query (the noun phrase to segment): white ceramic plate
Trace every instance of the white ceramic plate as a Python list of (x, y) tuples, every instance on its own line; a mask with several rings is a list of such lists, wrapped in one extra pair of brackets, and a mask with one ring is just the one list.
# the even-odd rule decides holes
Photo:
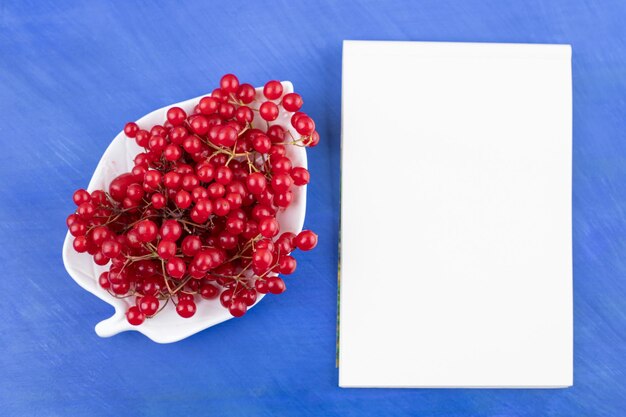
[[(129, 325), (124, 314), (134, 298), (119, 299), (112, 296), (98, 285), (97, 278), (108, 266), (97, 266), (90, 255), (77, 253), (72, 247), (73, 237), (67, 233), (63, 248), (63, 259), (66, 269), (70, 275), (80, 286), (114, 307), (115, 315), (95, 325), (95, 332), (101, 337), (109, 337), (124, 331), (136, 330), (157, 343), (169, 343), (178, 341), (217, 324), (233, 318), (227, 310), (221, 306), (219, 299), (197, 302), (197, 312), (193, 317), (186, 319), (178, 316), (173, 303), (169, 303), (160, 313), (138, 326)], [(132, 169), (134, 157), (143, 150), (132, 140), (126, 137), (121, 131), (107, 148), (94, 172), (88, 187), (90, 192), (96, 189), (107, 189), (110, 183), (115, 177)], [(278, 220), (281, 226), (281, 232), (289, 231), (296, 234), (301, 231), (304, 221), (306, 205), (306, 186), (293, 188), (293, 202), (288, 208), (278, 214)], [(202, 96), (196, 98), (161, 108), (139, 119), (136, 123), (142, 128), (148, 128), (154, 125), (163, 123), (166, 119), (166, 112), (170, 107), (177, 106), (190, 113)], [(305, 148), (296, 146), (287, 146), (287, 153), (294, 166), (308, 167)], [(297, 135), (290, 122), (291, 113), (284, 113), (273, 124), (278, 124), (290, 130), (293, 135)], [(282, 82), (285, 94), (293, 92), (292, 82)], [(257, 88), (257, 98), (262, 96), (262, 88)], [(261, 102), (255, 101), (250, 105), (258, 108)], [(255, 123), (264, 124), (255, 117)], [(257, 304), (264, 296), (259, 294)]]

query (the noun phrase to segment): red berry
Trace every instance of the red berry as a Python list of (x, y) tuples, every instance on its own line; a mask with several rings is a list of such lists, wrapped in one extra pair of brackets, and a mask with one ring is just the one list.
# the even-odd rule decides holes
[(312, 134), (315, 129), (315, 124), (311, 118), (305, 115), (297, 119), (293, 125), (297, 132), (305, 136)]
[(307, 169), (306, 169), (302, 167), (293, 167), (290, 174), (294, 184), (298, 186), (302, 186), (308, 184), (310, 180), (310, 175)]
[(89, 202), (84, 202), (78, 206), (76, 213), (78, 216), (84, 220), (89, 220), (93, 218), (96, 210), (93, 204)]
[(312, 133), (311, 134), (308, 139), (307, 139), (303, 142), (305, 146), (307, 146), (311, 148), (315, 146), (319, 143), (320, 143), (320, 134), (316, 131)]
[(155, 170), (148, 170), (144, 176), (144, 182), (143, 180), (144, 189), (151, 190), (155, 190), (161, 184), (162, 175), (159, 171)]
[(224, 198), (219, 198), (215, 199), (214, 206), (214, 213), (218, 216), (226, 216), (230, 211), (230, 203)]
[(277, 160), (285, 156), (286, 152), (285, 146), (276, 144), (272, 146), (269, 153), (270, 157), (270, 160), (272, 163)]
[(246, 180), (246, 185), (249, 191), (253, 194), (260, 194), (265, 190), (267, 182), (265, 177), (262, 173), (256, 172), (249, 175)]
[(232, 300), (233, 296), (233, 291), (232, 289), (228, 289), (223, 291), (220, 295), (220, 303), (221, 303), (223, 307), (227, 308), (230, 304)]
[(237, 139), (237, 131), (230, 126), (224, 126), (219, 129), (217, 137), (215, 141), (216, 144), (222, 146), (231, 148), (235, 143)]
[(78, 206), (84, 203), (87, 203), (91, 201), (91, 195), (87, 191), (83, 189), (78, 189), (80, 190), (75, 191), (73, 195), (73, 199), (74, 203)]
[(154, 241), (157, 237), (158, 229), (157, 225), (153, 221), (145, 219), (141, 221), (134, 226), (135, 230), (137, 231), (139, 240), (145, 243)]
[(182, 227), (178, 221), (173, 219), (171, 219), (163, 222), (160, 229), (160, 235), (163, 240), (168, 240), (174, 242), (178, 240), (181, 236), (183, 231)]
[(88, 241), (86, 237), (84, 236), (79, 236), (74, 239), (73, 244), (74, 249), (79, 253), (82, 253), (87, 252), (88, 248)]
[(153, 136), (163, 136), (163, 137), (167, 136), (167, 129), (165, 129), (165, 127), (158, 125), (154, 125), (150, 130), (150, 135)]
[(218, 244), (222, 249), (229, 250), (233, 249), (237, 247), (238, 241), (237, 237), (226, 231), (225, 231), (221, 233), (220, 234), (218, 238)]
[(179, 173), (175, 172), (167, 172), (163, 177), (163, 181), (162, 181), (164, 186), (169, 189), (178, 190), (182, 185), (182, 177)]
[(198, 107), (201, 113), (206, 115), (210, 115), (218, 111), (219, 105), (219, 101), (212, 97), (205, 97), (200, 100)]
[(181, 184), (183, 189), (187, 191), (191, 191), (196, 187), (198, 186), (200, 182), (197, 176), (193, 174), (190, 173), (188, 174), (183, 175)]
[(200, 180), (200, 181), (208, 183), (209, 182), (213, 180), (215, 174), (215, 170), (213, 166), (213, 165), (206, 163), (204, 164), (199, 165), (196, 171), (197, 175)]
[(136, 182), (141, 182), (144, 177), (146, 172), (147, 172), (147, 165), (136, 165), (132, 168), (131, 172), (135, 178)]
[(272, 177), (271, 184), (273, 190), (277, 193), (282, 193), (288, 191), (291, 186), (293, 182), (291, 176), (285, 173), (277, 173)]
[(178, 303), (177, 307), (176, 305), (176, 310), (179, 315), (184, 318), (189, 318), (193, 316), (196, 312), (196, 306), (195, 302), (186, 300)]
[(200, 223), (206, 222), (211, 214), (213, 213), (213, 202), (207, 198), (200, 198), (194, 207), (194, 209), (199, 217), (205, 220)]
[(115, 239), (113, 234), (108, 227), (104, 226), (99, 226), (93, 229), (91, 236), (93, 243), (100, 248), (105, 241)]
[(108, 201), (105, 193), (101, 190), (96, 190), (91, 193), (91, 195), (92, 203), (97, 205), (99, 204), (103, 205), (104, 204)]
[(258, 279), (255, 282), (255, 287), (258, 292), (262, 294), (267, 294), (269, 291), (266, 280)]
[(132, 306), (127, 310), (126, 314), (127, 320), (131, 325), (136, 326), (140, 325), (144, 322), (146, 317), (144, 313), (136, 306)]
[(287, 254), (293, 251), (295, 246), (294, 241), (296, 235), (290, 232), (286, 232), (281, 234), (279, 238), (275, 241), (278, 248), (282, 254)]
[(252, 262), (254, 266), (261, 270), (267, 270), (270, 266), (273, 261), (273, 257), (272, 252), (267, 249), (257, 249), (253, 254), (252, 258)]
[(228, 99), (228, 94), (224, 91), (219, 88), (217, 88), (211, 93), (211, 97), (214, 98), (220, 102), (226, 102)]
[(249, 123), (253, 121), (254, 115), (252, 111), (249, 107), (245, 106), (241, 106), (236, 110), (235, 117), (240, 123)]
[(273, 80), (266, 83), (263, 90), (263, 93), (266, 98), (270, 100), (276, 100), (281, 96), (283, 92), (283, 86), (279, 81)]
[(126, 197), (122, 202), (122, 207), (130, 212), (136, 212), (138, 207), (138, 202)]
[(190, 235), (184, 238), (181, 244), (181, 249), (184, 255), (189, 256), (193, 256), (201, 250), (202, 244), (200, 238), (196, 236)]
[(304, 230), (297, 235), (294, 240), (294, 243), (297, 248), (304, 251), (308, 251), (316, 247), (318, 240), (317, 235), (313, 232), (309, 230)]
[(232, 209), (233, 209), (241, 207), (243, 203), (243, 199), (241, 194), (237, 193), (230, 193), (226, 194), (225, 199), (229, 202), (231, 210)]
[(202, 142), (198, 137), (194, 136), (188, 136), (183, 140), (182, 145), (185, 151), (192, 155), (202, 151)]
[[(137, 154), (134, 159), (134, 162), (135, 166), (140, 166), (145, 169), (143, 169), (144, 175), (147, 170), (148, 167), (151, 162), (151, 160), (150, 156), (146, 153), (141, 153)], [(140, 178), (132, 178), (135, 180), (142, 180), (143, 176)], [(146, 142), (146, 148), (148, 145), (149, 139), (147, 139)]]
[(181, 148), (178, 146), (173, 144), (169, 144), (165, 149), (163, 153), (164, 157), (169, 161), (174, 161), (179, 160), (182, 156), (183, 154)]
[(226, 74), (221, 78), (220, 82), (220, 86), (221, 90), (228, 94), (237, 92), (239, 88), (239, 80), (235, 75), (231, 74)]
[(166, 147), (168, 143), (166, 139), (161, 136), (156, 135), (151, 137), (149, 141), (148, 146), (151, 155), (155, 155), (156, 158), (160, 157), (163, 151)]
[(184, 126), (177, 126), (172, 129), (169, 134), (169, 138), (172, 144), (177, 145), (182, 145), (183, 141), (187, 137), (189, 133), (187, 130)]
[(185, 121), (187, 117), (187, 115), (184, 110), (179, 107), (173, 107), (167, 110), (167, 119), (173, 126), (177, 126), (182, 125)]
[(245, 230), (245, 214), (241, 213), (244, 217), (243, 219), (237, 215), (242, 211), (240, 210), (233, 210), (229, 215), (226, 221), (225, 226), (226, 230), (235, 235), (241, 234)]
[(214, 198), (218, 198), (224, 196), (226, 190), (224, 185), (216, 182), (212, 182), (207, 188), (207, 190), (209, 197)]
[(252, 209), (251, 213), (252, 217), (257, 220), (260, 220), (264, 218), (274, 216), (275, 212), (270, 206), (262, 204), (258, 204)]
[(134, 202), (138, 202), (141, 201), (145, 193), (141, 185), (137, 184), (132, 184), (127, 188), (127, 192), (126, 194), (127, 198), (128, 198)]
[(259, 240), (255, 246), (258, 249), (267, 249), (274, 254), (275, 250), (275, 246), (273, 241), (269, 238), (264, 238), (266, 239)]
[(251, 288), (250, 289), (244, 290), (242, 293), (241, 298), (245, 303), (248, 306), (253, 306), (257, 299), (257, 292), (255, 289)]
[(121, 296), (125, 295), (129, 292), (130, 288), (130, 283), (128, 280), (124, 280), (118, 283), (111, 283), (110, 286), (110, 290), (115, 294), (119, 296)]
[(290, 112), (295, 112), (299, 111), (303, 104), (303, 101), (300, 95), (296, 93), (289, 93), (284, 96), (282, 102), (284, 109)]
[(284, 275), (288, 275), (293, 273), (296, 269), (297, 264), (296, 259), (289, 255), (284, 255), (279, 258), (278, 265), (278, 272)]
[(227, 193), (235, 193), (239, 194), (243, 196), (247, 194), (247, 192), (242, 182), (238, 181), (233, 181), (227, 185), (226, 189)]
[(179, 292), (177, 295), (178, 300), (179, 302), (183, 302), (188, 301), (186, 302), (192, 301), (193, 303), (194, 299), (194, 295), (192, 294), (187, 293), (183, 292)]
[(232, 104), (228, 103), (221, 103), (218, 112), (219, 116), (223, 119), (230, 119), (234, 117), (236, 109), (235, 108)]
[(98, 282), (101, 288), (105, 289), (109, 289), (111, 285), (111, 284), (108, 278), (109, 272), (102, 272), (99, 277)]
[(198, 135), (205, 135), (209, 129), (209, 125), (208, 121), (204, 116), (200, 115), (194, 115), (189, 120), (189, 125), (192, 131), (193, 132)]
[(295, 125), (297, 121), (300, 117), (306, 116), (306, 113), (298, 111), (299, 112), (296, 112), (292, 115), (290, 120), (293, 127)]
[(229, 307), (229, 311), (232, 316), (237, 317), (241, 317), (245, 314), (247, 310), (247, 306), (244, 300), (240, 298), (235, 298), (231, 303)]
[[(140, 276), (144, 277), (148, 277), (154, 275), (157, 271), (157, 264), (154, 262), (146, 260), (142, 260), (144, 261), (139, 261), (134, 264), (135, 268), (135, 272)], [(161, 270), (159, 264), (159, 271)]]
[(178, 164), (176, 168), (176, 172), (182, 175), (188, 174), (192, 174), (194, 172), (194, 168), (190, 165), (188, 164)]
[(267, 136), (263, 134), (260, 134), (255, 136), (252, 140), (252, 145), (254, 149), (258, 152), (263, 154), (268, 153), (271, 148), (272, 144), (272, 143), (268, 136)]
[(152, 277), (148, 277), (143, 280), (140, 287), (136, 288), (138, 292), (145, 295), (156, 295), (161, 290), (163, 282), (162, 278)]
[(277, 276), (272, 276), (274, 277), (269, 277), (267, 280), (267, 288), (270, 293), (275, 294), (279, 294), (283, 293), (286, 289), (286, 286), (284, 282), (281, 278)]
[(292, 169), (292, 164), (290, 159), (284, 156), (275, 159), (272, 163), (272, 171), (276, 173), (282, 173), (289, 174)]
[(233, 179), (233, 175), (232, 171), (229, 167), (225, 166), (219, 166), (216, 171), (215, 180), (219, 183), (225, 185), (229, 184), (232, 180)]
[(186, 271), (186, 265), (184, 261), (180, 258), (170, 258), (166, 264), (166, 271), (172, 278), (179, 279), (183, 277)]
[(200, 289), (200, 294), (202, 298), (207, 299), (216, 299), (219, 294), (219, 289), (213, 285), (211, 284), (204, 284)]
[(238, 91), (237, 96), (244, 104), (248, 104), (254, 101), (256, 95), (256, 91), (254, 87), (252, 85), (248, 84), (241, 84)]
[(271, 238), (276, 236), (279, 231), (279, 226), (278, 222), (275, 218), (271, 217), (266, 217), (259, 220), (258, 224), (261, 235), (267, 238)]
[(151, 136), (149, 132), (145, 130), (140, 130), (136, 133), (135, 140), (138, 146), (145, 148), (148, 146), (148, 142)]
[(267, 131), (267, 135), (270, 139), (272, 143), (279, 143), (284, 142), (285, 138), (285, 131), (282, 126), (275, 124), (271, 126), (270, 126)]
[(132, 229), (126, 233), (126, 241), (129, 247), (135, 248), (139, 248), (142, 246), (142, 242), (139, 239), (138, 232), (134, 229)]
[(192, 199), (190, 193), (184, 190), (180, 190), (176, 193), (174, 201), (177, 207), (184, 209), (188, 208), (191, 204), (192, 203)]
[(115, 258), (120, 255), (122, 247), (121, 247), (120, 243), (115, 240), (106, 240), (102, 245), (101, 250), (103, 254), (104, 255), (108, 258), (110, 259)]
[(291, 190), (279, 193), (278, 193), (274, 195), (273, 202), (276, 206), (283, 208), (284, 208), (288, 207), (291, 203), (293, 199), (293, 194)]
[(259, 203), (267, 206), (271, 206), (273, 203), (274, 195), (272, 191), (268, 188), (266, 188), (263, 192), (258, 195), (258, 201)]
[(78, 215), (74, 213), (69, 215), (66, 220), (66, 224), (68, 227), (72, 225), (74, 222), (79, 221), (79, 217)]
[(157, 246), (157, 253), (161, 259), (167, 260), (175, 257), (177, 248), (175, 242), (166, 240), (162, 240)]
[[(190, 277), (194, 280), (186, 280), (187, 284), (184, 288), (193, 292), (197, 292), (201, 283), (206, 281), (207, 276), (206, 272), (201, 272), (196, 269), (193, 264), (190, 264), (188, 270)], [(191, 299), (193, 300), (193, 295), (191, 295)], [(199, 281), (204, 279), (205, 281)]]
[(159, 302), (158, 298), (153, 295), (145, 295), (138, 299), (137, 305), (141, 311), (143, 313), (147, 316), (151, 316), (155, 314), (158, 310), (159, 306)]
[(158, 193), (154, 193), (151, 197), (151, 201), (152, 205), (155, 209), (160, 209), (166, 206), (166, 200), (165, 198), (162, 194)]
[(215, 248), (208, 248), (198, 252), (194, 257), (192, 264), (197, 270), (205, 272), (209, 270), (217, 267), (224, 261), (223, 256), (221, 251)]
[(124, 132), (127, 137), (131, 138), (135, 138), (139, 129), (138, 125), (136, 123), (132, 122), (128, 122), (125, 126), (124, 128)]
[(262, 118), (267, 121), (274, 121), (278, 117), (279, 111), (278, 106), (274, 103), (269, 101), (265, 101), (267, 102), (262, 103), (259, 109), (259, 113)]

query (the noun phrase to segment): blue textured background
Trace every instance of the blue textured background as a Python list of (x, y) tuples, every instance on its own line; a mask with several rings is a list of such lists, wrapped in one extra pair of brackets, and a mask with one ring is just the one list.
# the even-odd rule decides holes
[[(623, 415), (626, 405), (626, 202), (626, 24), (626, 4), (623, 0), (417, 1), (353, 2), (308, 1), (260, 2), (155, 1), (107, 3), (58, 1), (0, 1), (0, 296), (0, 416), (216, 415), (251, 416), (293, 415), (564, 416)], [(574, 124), (575, 387), (564, 390), (357, 390), (337, 388), (335, 358), (336, 276), (338, 226), (341, 45), (342, 39), (418, 40), (565, 43), (573, 44)], [(222, 74), (231, 71), (255, 85), (272, 78), (291, 80), (305, 99), (305, 110), (315, 117), (323, 142), (309, 153), (312, 178), (306, 225), (322, 236), (317, 250), (298, 256), (299, 268), (285, 295), (266, 299), (242, 320), (232, 320), (174, 345), (156, 345), (138, 333), (125, 333), (110, 339), (98, 339), (92, 326), (113, 312), (110, 307), (78, 287), (64, 271), (60, 254), (73, 189), (85, 186), (104, 148), (128, 120), (134, 120), (153, 109), (210, 91)]]

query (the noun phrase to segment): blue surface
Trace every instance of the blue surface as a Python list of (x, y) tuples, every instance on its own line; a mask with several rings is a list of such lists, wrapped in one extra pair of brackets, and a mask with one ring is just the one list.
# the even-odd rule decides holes
[[(369, 2), (292, 1), (278, 2), (159, 2), (56, 2), (3, 1), (0, 7), (0, 264), (0, 416), (214, 415), (219, 416), (375, 416), (390, 415), (467, 416), (618, 416), (626, 409), (626, 124), (626, 4), (623, 0), (583, 1), (573, 0)], [(341, 43), (343, 39), (417, 40), (569, 43), (573, 45), (574, 123), (575, 387), (563, 390), (362, 390), (338, 388), (335, 361), (336, 275), (338, 227)], [(73, 189), (85, 186), (104, 148), (125, 123), (161, 106), (209, 92), (222, 74), (231, 71), (255, 85), (272, 78), (291, 80), (305, 99), (305, 110), (315, 117), (323, 142), (309, 153), (312, 178), (306, 225), (322, 237), (318, 249), (298, 256), (299, 268), (285, 295), (266, 299), (242, 320), (232, 320), (174, 345), (157, 345), (135, 332), (100, 340), (92, 326), (112, 313), (111, 307), (79, 288), (64, 271), (60, 251)]]

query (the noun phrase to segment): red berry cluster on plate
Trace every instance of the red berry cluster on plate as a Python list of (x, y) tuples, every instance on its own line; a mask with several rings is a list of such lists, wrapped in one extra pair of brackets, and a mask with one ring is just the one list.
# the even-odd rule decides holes
[[(99, 285), (113, 296), (120, 298), (133, 297), (135, 302), (127, 309), (126, 318), (131, 325), (138, 325), (157, 314), (168, 302), (173, 302), (179, 315), (187, 319), (196, 313), (196, 303), (217, 299), (234, 317), (242, 317), (260, 294), (281, 294), (286, 288), (282, 276), (292, 274), (296, 268), (296, 259), (290, 255), (296, 248), (307, 252), (317, 245), (317, 235), (308, 229), (298, 233), (282, 232), (277, 215), (292, 204), (294, 187), (305, 186), (309, 181), (309, 173), (305, 168), (293, 165), (286, 152), (288, 146), (314, 147), (319, 141), (314, 121), (300, 110), (304, 101), (298, 93), (283, 94), (283, 84), (270, 80), (263, 88), (262, 96), (249, 84), (240, 84), (236, 76), (227, 73), (210, 96), (201, 98), (190, 115), (178, 107), (170, 108), (162, 125), (140, 126), (132, 122), (125, 124), (124, 133), (144, 150), (135, 156), (132, 170), (115, 178), (107, 190), (77, 190), (72, 197), (78, 209), (66, 219), (69, 231), (74, 238), (73, 247), (77, 252), (91, 254), (96, 265), (109, 265), (108, 270), (99, 276)], [(284, 113), (289, 114), (290, 129), (275, 122)]]

